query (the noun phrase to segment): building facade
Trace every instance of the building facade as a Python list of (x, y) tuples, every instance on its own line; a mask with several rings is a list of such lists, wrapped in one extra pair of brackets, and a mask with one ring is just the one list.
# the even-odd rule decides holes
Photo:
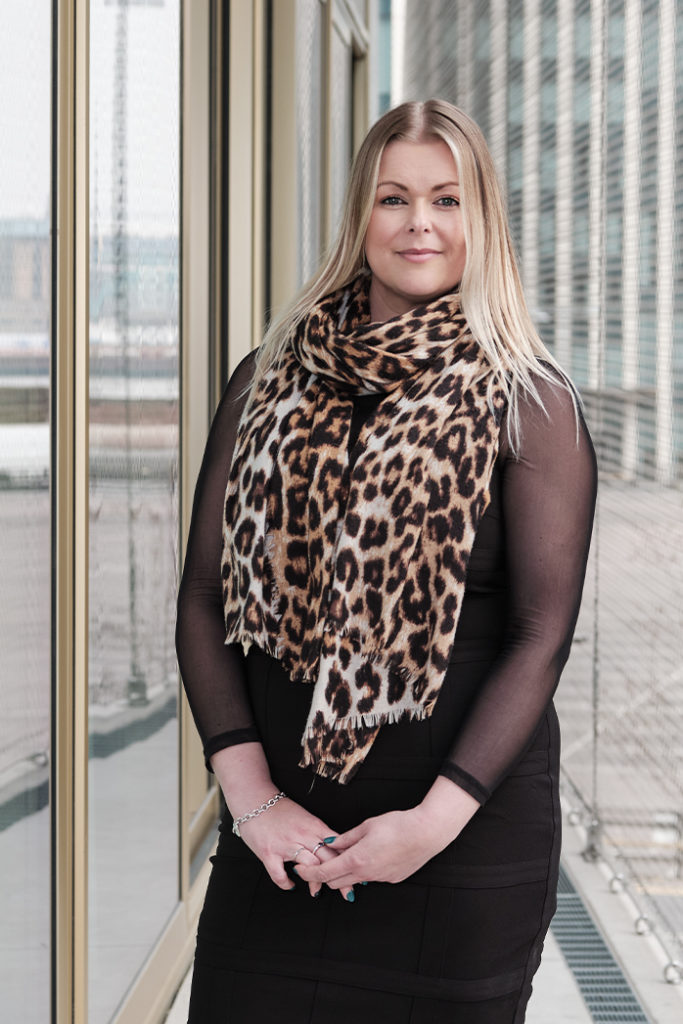
[(590, 405), (599, 393), (609, 429), (602, 438), (601, 461), (623, 479), (643, 478), (671, 483), (683, 479), (683, 337), (678, 305), (682, 299), (681, 228), (683, 217), (681, 194), (681, 5), (672, 0), (485, 0), (478, 2), (438, 0), (425, 6), (408, 0), (394, 5), (404, 55), (403, 72), (395, 80), (402, 99), (440, 95), (462, 106), (484, 129), (507, 189), (511, 226), (520, 255), (527, 296), (542, 335), (582, 389)]
[(565, 783), (615, 872), (625, 873), (641, 913), (654, 926), (669, 961), (681, 961), (683, 937), (683, 893), (680, 850), (683, 831), (683, 719), (676, 689), (680, 684), (680, 637), (683, 633), (683, 341), (683, 4), (677, 0), (394, 0), (394, 34), (393, 101), (441, 96), (464, 108), (482, 127), (506, 187), (509, 215), (529, 304), (541, 335), (580, 388), (598, 454), (602, 482), (586, 588), (573, 651), (557, 697), (564, 733)]
[(376, 112), (378, 91), (373, 44), (380, 7), (369, 0), (8, 0), (2, 4), (0, 42), (4, 137), (0, 221), (0, 701), (0, 1004), (5, 1019), (33, 1024), (154, 1024), (162, 1020), (190, 961), (219, 807), (180, 686), (174, 652), (174, 606), (195, 481), (213, 411), (232, 368), (259, 340), (270, 310), (285, 304), (312, 269), (334, 229), (352, 152)]

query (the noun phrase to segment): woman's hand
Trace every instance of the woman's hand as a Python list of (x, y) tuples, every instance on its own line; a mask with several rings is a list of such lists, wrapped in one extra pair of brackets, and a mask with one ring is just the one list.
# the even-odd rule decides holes
[(448, 779), (439, 776), (421, 804), (409, 810), (390, 812), (368, 819), (355, 828), (338, 836), (328, 848), (337, 854), (336, 858), (325, 858), (325, 863), (319, 866), (307, 864), (299, 869), (299, 875), (310, 884), (324, 883), (335, 889), (347, 890), (355, 884), (376, 881), (397, 883), (410, 876), (454, 840), (479, 806), (476, 800)]
[[(293, 888), (284, 863), (293, 862), (299, 875), (301, 866), (315, 866), (336, 856), (322, 841), (334, 834), (327, 824), (290, 799), (284, 798), (265, 811), (240, 825), (240, 834), (243, 840), (261, 861), (273, 882), (285, 891)], [(247, 742), (219, 750), (211, 759), (211, 765), (221, 786), (230, 813), (236, 819), (267, 802), (280, 788), (273, 782), (262, 745), (258, 742)], [(312, 896), (317, 895), (321, 888), (321, 883), (313, 882), (308, 885)], [(350, 890), (347, 886), (341, 890), (345, 898)]]
[[(240, 825), (240, 832), (243, 840), (261, 861), (273, 882), (285, 891), (293, 888), (285, 868), (285, 863), (292, 862), (299, 877), (304, 878), (304, 869), (320, 868), (324, 862), (336, 859), (336, 854), (323, 841), (334, 834), (328, 825), (300, 805), (287, 798), (281, 800), (267, 811)], [(312, 896), (316, 896), (322, 887), (319, 881), (309, 881), (309, 890)], [(336, 886), (347, 899), (351, 886)]]

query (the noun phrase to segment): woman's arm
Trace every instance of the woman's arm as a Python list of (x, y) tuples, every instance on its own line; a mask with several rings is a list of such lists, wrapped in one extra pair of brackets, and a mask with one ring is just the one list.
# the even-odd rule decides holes
[[(243, 360), (234, 373), (214, 418), (197, 483), (183, 575), (179, 591), (176, 636), (177, 655), (185, 688), (208, 763), (216, 775), (233, 818), (237, 818), (268, 801), (279, 789), (271, 776), (249, 701), (242, 650), (238, 644), (226, 645), (220, 573), (224, 498), (239, 421), (246, 398), (243, 393), (253, 373), (253, 354)], [(285, 890), (293, 887), (283, 865), (303, 846), (297, 862), (319, 864), (318, 857), (309, 852), (332, 831), (328, 825), (287, 798), (240, 827), (242, 838), (263, 863), (274, 883)], [(318, 892), (320, 885), (312, 885), (312, 893)], [(342, 887), (342, 895), (348, 894), (348, 887)]]
[(508, 772), (528, 746), (553, 695), (568, 656), (579, 609), (590, 542), (596, 496), (597, 472), (595, 453), (583, 420), (579, 424), (578, 438), (573, 404), (566, 390), (543, 383), (540, 391), (549, 415), (525, 401), (520, 408), (522, 433), (519, 457), (508, 456), (503, 467), (502, 494), (508, 586), (508, 617), (503, 647), (450, 750), (441, 772), (483, 802)]
[(239, 644), (226, 645), (220, 573), (224, 498), (239, 420), (246, 398), (241, 396), (253, 373), (253, 353), (241, 362), (227, 387), (213, 421), (195, 491), (192, 516), (182, 578), (179, 590), (176, 629), (176, 648), (183, 681), (192, 712), (202, 741), (207, 762), (216, 751), (231, 744), (259, 740), (246, 688), (243, 653)]

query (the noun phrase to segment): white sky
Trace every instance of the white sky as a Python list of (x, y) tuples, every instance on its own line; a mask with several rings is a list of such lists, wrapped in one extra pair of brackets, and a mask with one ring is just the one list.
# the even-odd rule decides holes
[[(131, 234), (167, 234), (177, 231), (179, 175), (178, 155), (179, 135), (179, 0), (164, 0), (163, 6), (131, 6), (128, 11), (128, 223)], [(51, 0), (0, 0), (0, 217), (44, 217), (49, 211), (50, 183), (50, 124)], [(114, 51), (117, 4), (103, 0), (91, 0), (90, 193), (91, 213), (101, 234), (111, 230), (111, 183)]]

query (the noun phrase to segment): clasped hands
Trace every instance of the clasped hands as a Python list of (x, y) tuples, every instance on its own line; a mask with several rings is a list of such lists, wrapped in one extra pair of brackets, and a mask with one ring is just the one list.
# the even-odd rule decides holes
[(307, 861), (295, 864), (297, 875), (308, 883), (312, 894), (316, 894), (323, 885), (338, 890), (348, 899), (354, 885), (375, 882), (397, 883), (412, 875), (442, 848), (433, 833), (421, 827), (419, 809), (389, 812), (367, 819), (353, 829), (338, 835), (317, 852), (318, 864)]
[[(349, 903), (354, 901), (354, 885), (372, 882), (398, 883), (413, 874), (454, 839), (478, 805), (472, 799), (464, 814), (442, 814), (444, 809), (428, 799), (411, 809), (384, 813), (367, 819), (345, 833), (337, 834), (320, 819), (289, 799), (282, 800), (265, 814), (242, 826), (242, 838), (262, 862), (274, 883), (284, 890), (293, 889), (284, 863), (292, 862), (297, 876), (308, 883), (311, 896), (317, 896), (323, 885), (338, 891)], [(453, 785), (446, 780), (438, 780), (449, 787)]]

